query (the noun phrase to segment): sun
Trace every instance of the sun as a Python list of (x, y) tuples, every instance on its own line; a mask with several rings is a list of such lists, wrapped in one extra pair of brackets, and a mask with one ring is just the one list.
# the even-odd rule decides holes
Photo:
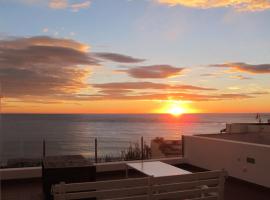
[(189, 113), (190, 112), (190, 108), (188, 107), (187, 102), (180, 101), (174, 100), (165, 100), (167, 101), (163, 101), (163, 106), (155, 112), (160, 113), (164, 113), (171, 114), (173, 116), (177, 117), (185, 113)]
[(168, 113), (174, 116), (179, 116), (185, 113), (185, 109), (181, 107), (178, 105), (172, 105), (172, 106), (168, 108), (167, 113)]

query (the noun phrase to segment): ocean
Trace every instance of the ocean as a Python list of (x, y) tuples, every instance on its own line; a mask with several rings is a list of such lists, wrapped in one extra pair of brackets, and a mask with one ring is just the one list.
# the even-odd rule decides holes
[[(247, 122), (257, 122), (256, 118), (256, 114), (184, 114), (177, 117), (166, 114), (2, 114), (1, 118), (0, 151), (2, 161), (17, 158), (40, 158), (42, 155), (42, 145), (44, 140), (46, 145), (46, 155), (82, 154), (88, 156), (93, 156), (94, 152), (94, 139), (97, 138), (98, 144), (98, 156), (104, 156), (108, 155), (112, 156), (118, 155), (130, 146), (140, 142), (142, 135), (145, 141), (148, 145), (151, 140), (157, 137), (162, 137), (166, 139), (175, 139), (180, 140), (182, 135), (206, 134), (213, 133), (219, 133), (221, 129), (225, 128), (226, 123)], [(270, 118), (270, 114), (261, 114), (262, 118), (265, 123)]]

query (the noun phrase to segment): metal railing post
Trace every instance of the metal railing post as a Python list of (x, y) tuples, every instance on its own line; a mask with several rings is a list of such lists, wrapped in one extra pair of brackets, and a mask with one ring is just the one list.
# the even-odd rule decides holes
[(143, 161), (144, 157), (144, 146), (143, 142), (144, 144), (143, 135), (141, 138), (141, 158)]
[(43, 159), (46, 155), (46, 144), (44, 139), (43, 142)]
[(97, 156), (97, 138), (95, 138), (95, 163), (99, 162), (98, 161)]

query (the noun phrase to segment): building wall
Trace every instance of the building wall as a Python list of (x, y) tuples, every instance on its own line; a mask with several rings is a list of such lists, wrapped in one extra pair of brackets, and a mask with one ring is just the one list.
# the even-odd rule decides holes
[(247, 123), (234, 123), (230, 124), (226, 124), (226, 129), (227, 133), (269, 133), (270, 135), (270, 124), (268, 123), (263, 124)]
[(157, 158), (161, 158), (165, 157), (165, 155), (160, 149), (160, 143), (157, 142), (153, 140), (151, 142), (151, 152), (152, 158), (156, 159)]
[(207, 169), (211, 170), (220, 169), (225, 169), (230, 176), (261, 185), (263, 186), (270, 187), (270, 146), (268, 145), (253, 144), (249, 143), (230, 141), (226, 140), (195, 136), (184, 136), (184, 156), (190, 164)]
[(164, 140), (161, 142), (155, 141), (157, 140), (152, 140), (151, 143), (151, 155), (153, 159), (169, 157), (174, 157), (181, 156), (182, 154), (182, 144), (180, 140)]

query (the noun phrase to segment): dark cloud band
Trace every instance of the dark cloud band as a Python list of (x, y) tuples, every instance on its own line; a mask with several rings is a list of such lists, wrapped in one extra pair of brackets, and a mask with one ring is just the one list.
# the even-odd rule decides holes
[(95, 53), (94, 55), (99, 58), (107, 61), (111, 61), (121, 63), (137, 63), (145, 61), (145, 59), (141, 59), (132, 57), (130, 56), (114, 53), (101, 52), (99, 53)]
[(245, 72), (253, 74), (266, 74), (270, 73), (270, 64), (263, 64), (253, 65), (245, 63), (227, 63), (223, 64), (219, 64), (209, 65), (213, 67), (230, 68), (236, 71)]
[(160, 78), (168, 78), (174, 76), (180, 75), (183, 73), (184, 69), (185, 68), (179, 68), (168, 65), (153, 65), (149, 66), (143, 66), (133, 67), (128, 69), (118, 70), (119, 71), (128, 73), (131, 77), (138, 78), (155, 78), (153, 79)]
[(217, 90), (213, 88), (202, 87), (190, 85), (173, 85), (160, 83), (148, 82), (111, 82), (113, 83), (94, 84), (92, 86), (97, 88), (104, 89), (111, 89), (115, 90), (120, 89), (157, 89), (178, 90)]

